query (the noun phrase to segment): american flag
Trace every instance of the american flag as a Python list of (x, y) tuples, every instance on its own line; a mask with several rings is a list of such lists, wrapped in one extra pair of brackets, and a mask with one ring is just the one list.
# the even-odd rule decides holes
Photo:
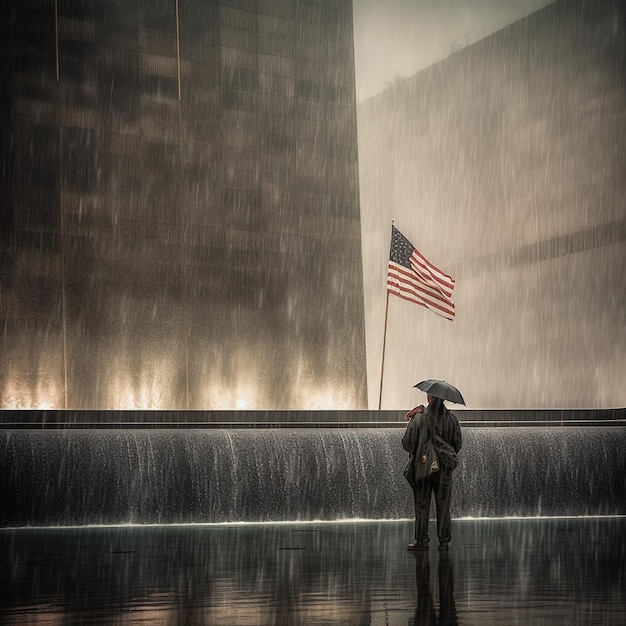
[(455, 282), (453, 278), (443, 272), (427, 260), (400, 232), (393, 224), (392, 231), (390, 254), (387, 278), (387, 291), (409, 301), (425, 307), (447, 319), (453, 320), (455, 315), (455, 306), (452, 297), (452, 292)]

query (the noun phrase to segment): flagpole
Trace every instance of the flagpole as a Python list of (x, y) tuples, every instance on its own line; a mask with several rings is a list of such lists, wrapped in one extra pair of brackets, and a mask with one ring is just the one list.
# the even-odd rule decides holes
[(387, 323), (388, 311), (389, 293), (387, 290), (386, 299), (385, 316), (384, 329), (381, 364), (380, 388), (379, 395), (379, 399), (378, 410), (381, 410), (382, 395), (383, 383), (384, 365), (386, 344), (386, 337)]
[[(381, 410), (382, 398), (383, 383), (384, 367), (384, 363), (386, 347), (386, 342), (387, 322), (388, 314), (389, 292), (386, 286), (386, 295), (385, 318), (384, 323), (383, 344), (382, 348), (381, 369), (378, 410)], [(392, 219), (391, 223), (392, 225), (392, 231), (395, 224), (395, 219)]]

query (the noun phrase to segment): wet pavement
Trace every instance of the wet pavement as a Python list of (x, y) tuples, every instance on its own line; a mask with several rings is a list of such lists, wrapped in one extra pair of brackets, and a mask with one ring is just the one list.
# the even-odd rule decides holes
[(415, 554), (405, 551), (412, 534), (412, 521), (149, 527), (128, 527), (0, 530), (0, 624), (232, 624), (236, 625), (339, 624), (355, 625), (436, 624), (626, 624), (626, 517), (500, 520), (453, 520), (453, 541), (448, 554), (438, 552), (434, 540), (428, 553)]

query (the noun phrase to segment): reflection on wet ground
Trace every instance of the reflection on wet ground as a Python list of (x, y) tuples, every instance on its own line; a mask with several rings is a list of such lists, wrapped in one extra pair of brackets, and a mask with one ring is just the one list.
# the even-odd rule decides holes
[(4, 624), (264, 624), (381, 624), (626, 624), (626, 517), (504, 520), (454, 520), (450, 553), (438, 553), (435, 541), (427, 554), (413, 554), (405, 551), (413, 530), (411, 521), (207, 526), (0, 530), (0, 622)]

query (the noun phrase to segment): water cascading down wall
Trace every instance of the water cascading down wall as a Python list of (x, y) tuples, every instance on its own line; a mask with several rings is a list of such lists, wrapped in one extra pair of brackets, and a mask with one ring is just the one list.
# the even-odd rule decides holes
[[(40, 419), (38, 428), (0, 429), (0, 527), (118, 524), (162, 524), (412, 518), (411, 490), (402, 473), (408, 457), (400, 445), (403, 430), (397, 420), (371, 428), (367, 423), (379, 414), (369, 413), (362, 423), (344, 427), (354, 415), (334, 415), (326, 425), (299, 418), (302, 427), (250, 428), (212, 427), (158, 428), (41, 428), (46, 419)], [(487, 427), (463, 423), (463, 446), (455, 476), (452, 513), (454, 517), (626, 515), (625, 460), (626, 432), (623, 409), (619, 419), (593, 425), (529, 426)]]
[(366, 404), (365, 349), (357, 157), (352, 8), (351, 0), (257, 2), (96, 0), (89, 2), (3, 2), (0, 11), (0, 49), (2, 57), (0, 140), (0, 408), (109, 409), (207, 409), (364, 408)]

